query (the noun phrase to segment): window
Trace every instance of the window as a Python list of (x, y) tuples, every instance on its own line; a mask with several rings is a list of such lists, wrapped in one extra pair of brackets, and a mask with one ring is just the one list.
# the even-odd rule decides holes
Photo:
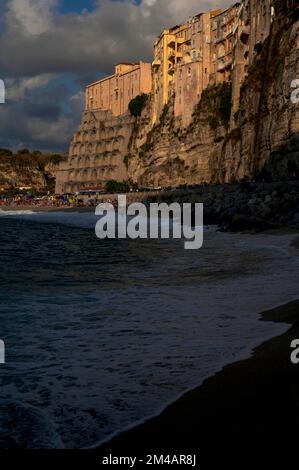
[(188, 67), (188, 76), (191, 76), (191, 67)]
[(221, 45), (218, 50), (218, 56), (219, 58), (225, 56), (225, 49), (223, 45)]

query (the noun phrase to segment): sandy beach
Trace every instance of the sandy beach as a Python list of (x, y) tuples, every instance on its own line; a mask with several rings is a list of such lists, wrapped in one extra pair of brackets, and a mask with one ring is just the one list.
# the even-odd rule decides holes
[(299, 405), (299, 382), (298, 365), (293, 365), (290, 360), (291, 349), (290, 345), (293, 339), (299, 338), (299, 300), (298, 300), (262, 313), (261, 321), (290, 323), (291, 327), (286, 333), (267, 342), (255, 349), (251, 358), (227, 366), (213, 377), (205, 381), (202, 386), (188, 393), (175, 403), (167, 408), (161, 415), (129, 431), (122, 434), (100, 447), (100, 455), (137, 453), (146, 455), (151, 452), (192, 453), (221, 449), (228, 451), (240, 448), (248, 449), (291, 448), (297, 447), (296, 420), (291, 418)]

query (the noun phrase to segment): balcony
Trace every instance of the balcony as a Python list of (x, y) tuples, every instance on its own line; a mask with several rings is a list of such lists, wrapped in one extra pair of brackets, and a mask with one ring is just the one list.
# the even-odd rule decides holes
[(229, 28), (228, 30), (224, 32), (224, 38), (229, 38), (233, 33), (233, 28)]
[(154, 68), (159, 68), (161, 65), (161, 61), (156, 59), (156, 60), (153, 61), (152, 66)]
[(175, 71), (175, 66), (173, 65), (171, 65), (168, 70), (168, 74), (170, 75), (174, 75)]
[(230, 59), (227, 60), (222, 62), (218, 65), (217, 70), (218, 72), (222, 72), (223, 74), (226, 70), (230, 70), (232, 66), (232, 60)]
[(179, 37), (177, 39), (177, 44), (180, 45), (186, 44), (187, 45), (191, 45), (191, 38), (187, 38)]
[(175, 52), (173, 51), (171, 51), (168, 56), (168, 59), (169, 61), (174, 63), (175, 61)]
[(225, 40), (225, 36), (222, 32), (221, 34), (218, 34), (216, 38), (215, 38), (213, 42), (215, 43), (213, 44), (216, 44), (220, 42), (223, 42)]
[(176, 42), (176, 40), (174, 36), (172, 37), (171, 38), (168, 43), (168, 46), (171, 48), (175, 48)]
[(247, 44), (250, 34), (250, 28), (247, 26), (243, 26), (241, 30), (240, 39), (244, 44)]

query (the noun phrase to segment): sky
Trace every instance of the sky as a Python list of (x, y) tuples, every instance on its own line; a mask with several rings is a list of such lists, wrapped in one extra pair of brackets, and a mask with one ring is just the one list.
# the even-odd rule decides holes
[(233, 3), (229, 0), (0, 0), (0, 80), (5, 80), (6, 104), (0, 104), (0, 147), (17, 150), (25, 148), (52, 151), (66, 152), (72, 135), (78, 127), (84, 107), (84, 87), (94, 81), (112, 73), (114, 65), (121, 61), (152, 61), (152, 47), (155, 39), (164, 27), (171, 27), (200, 12), (219, 7), (225, 7)]

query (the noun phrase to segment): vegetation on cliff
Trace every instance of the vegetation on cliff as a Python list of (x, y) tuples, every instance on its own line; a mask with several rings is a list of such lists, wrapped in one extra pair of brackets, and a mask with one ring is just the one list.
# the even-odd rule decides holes
[(106, 190), (108, 193), (115, 194), (122, 194), (130, 192), (130, 190), (137, 190), (138, 186), (131, 181), (126, 181), (120, 182), (115, 180), (111, 180), (106, 183)]
[[(140, 117), (140, 124), (130, 142), (130, 158), (128, 168), (128, 176), (142, 185), (153, 187), (163, 187), (202, 183), (227, 183), (256, 180), (263, 181), (275, 181), (299, 178), (299, 139), (298, 116), (299, 108), (290, 101), (291, 87), (291, 80), (297, 77), (299, 68), (298, 39), (298, 21), (299, 9), (292, 10), (291, 3), (281, 0), (277, 0), (270, 34), (263, 43), (257, 43), (253, 63), (249, 68), (240, 90), (239, 83), (225, 82), (216, 86), (210, 86), (204, 90), (193, 112), (190, 124), (184, 128), (183, 121), (175, 117), (173, 101), (169, 101), (155, 126), (144, 128)], [(150, 114), (150, 103), (145, 107)], [(233, 73), (232, 80), (236, 79)]]
[(143, 93), (143, 94), (137, 96), (129, 102), (129, 110), (132, 116), (138, 117), (141, 116), (143, 110), (146, 104), (149, 97), (149, 95)]
[(188, 128), (188, 132), (192, 132), (197, 124), (199, 124), (204, 114), (208, 115), (208, 121), (210, 126), (213, 130), (217, 129), (221, 124), (227, 129), (230, 121), (232, 105), (232, 82), (225, 82), (220, 85), (206, 88), (203, 92), (200, 100), (195, 108), (193, 115), (193, 119)]
[(19, 150), (15, 153), (7, 149), (0, 149), (0, 189), (4, 190), (4, 191), (17, 189), (21, 187), (30, 187), (34, 191), (38, 191), (53, 192), (55, 185), (55, 174), (58, 167), (65, 157), (59, 154), (43, 153), (37, 150), (33, 151), (26, 149)]

